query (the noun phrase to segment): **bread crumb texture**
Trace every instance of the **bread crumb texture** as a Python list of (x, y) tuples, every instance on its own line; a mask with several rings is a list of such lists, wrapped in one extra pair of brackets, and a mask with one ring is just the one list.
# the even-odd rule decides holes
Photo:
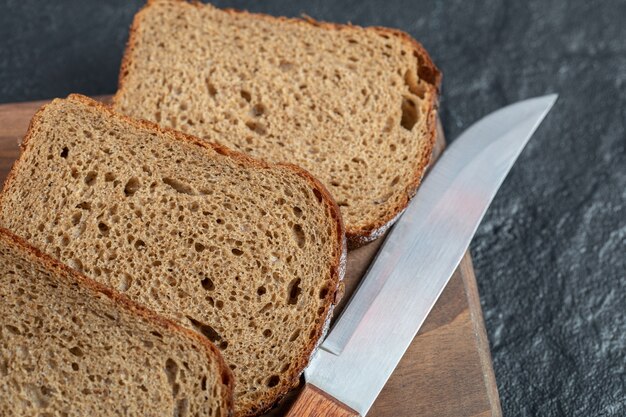
[(151, 124), (127, 119), (80, 95), (46, 105), (34, 118), (21, 156), (10, 175), (1, 198), (0, 224), (16, 232), (64, 263), (161, 314), (201, 334), (218, 346), (236, 377), (236, 414), (251, 415), (272, 405), (297, 380), (309, 358), (329, 316), (342, 270), (340, 262), (344, 255), (343, 232), (339, 211), (323, 186), (299, 168), (265, 164), (173, 131), (164, 131)]
[(138, 309), (123, 305), (113, 297), (91, 287), (68, 270), (28, 248), (0, 229), (0, 380), (0, 416), (110, 416), (114, 415), (157, 416), (202, 416), (227, 417), (231, 406), (231, 377), (226, 367), (220, 368), (219, 354), (201, 339), (184, 334), (182, 329), (146, 318)]
[(113, 102), (119, 111), (197, 136), (270, 161), (287, 161), (306, 168), (328, 187), (341, 209), (349, 239), (355, 242), (367, 240), (405, 208), (413, 194), (430, 159), (434, 138), (434, 117), (439, 73), (422, 47), (404, 33), (388, 29), (328, 24), (217, 9), (212, 6), (178, 1), (153, 1), (136, 16), (120, 76), (120, 88)]

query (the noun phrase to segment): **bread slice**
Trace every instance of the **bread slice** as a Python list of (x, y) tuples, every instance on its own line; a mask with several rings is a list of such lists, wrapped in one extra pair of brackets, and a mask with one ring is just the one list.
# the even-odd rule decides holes
[(219, 143), (269, 161), (290, 162), (305, 168), (326, 185), (340, 206), (351, 246), (358, 246), (379, 236), (402, 212), (415, 192), (430, 158), (435, 138), (436, 102), (440, 74), (422, 46), (405, 33), (392, 29), (323, 23), (307, 20), (279, 18), (230, 10), (220, 10), (209, 5), (173, 0), (153, 0), (135, 16), (120, 74), (119, 89), (114, 98), (114, 106), (120, 112), (193, 134), (210, 142)]
[(125, 293), (128, 297), (214, 341), (235, 373), (235, 407), (237, 415), (250, 415), (268, 408), (294, 384), (306, 365), (330, 317), (345, 259), (343, 231), (339, 210), (322, 185), (301, 169), (287, 165), (270, 165), (174, 131), (164, 130), (150, 123), (131, 120), (85, 97), (74, 95), (64, 100), (55, 100), (35, 115), (24, 142), (22, 154), (12, 169), (0, 199), (0, 224), (95, 280)]
[(232, 411), (232, 392), (233, 378), (217, 349), (205, 339), (139, 306), (125, 297), (79, 274), (38, 251), (4, 229), (0, 229), (0, 359), (0, 416), (67, 416), (71, 415), (94, 416), (131, 415), (154, 416), (228, 416)]

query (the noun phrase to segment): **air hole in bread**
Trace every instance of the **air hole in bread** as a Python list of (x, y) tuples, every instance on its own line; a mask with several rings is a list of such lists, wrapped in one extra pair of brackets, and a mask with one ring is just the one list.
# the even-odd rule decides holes
[(228, 373), (224, 372), (221, 375), (222, 382), (224, 385), (228, 385), (230, 382), (230, 377)]
[(313, 192), (319, 203), (322, 203), (323, 199), (321, 191), (314, 187)]
[(205, 278), (201, 280), (201, 284), (202, 288), (208, 291), (213, 291), (215, 288), (213, 281), (210, 278), (206, 277)]
[(263, 286), (261, 286), (257, 288), (257, 294), (260, 296), (264, 295), (267, 291), (265, 287)]
[(397, 176), (396, 177), (395, 176), (391, 182), (391, 186), (395, 186), (399, 182), (400, 178), (401, 177)]
[(292, 228), (294, 240), (295, 240), (299, 248), (303, 248), (305, 246), (306, 240), (305, 234), (300, 224), (295, 224)]
[(260, 103), (257, 103), (252, 107), (251, 112), (252, 116), (257, 117), (259, 117), (265, 114), (266, 109), (264, 105)]
[(215, 329), (209, 325), (201, 322), (189, 316), (186, 316), (195, 330), (199, 332), (213, 343), (220, 342), (222, 339)]
[(196, 194), (191, 186), (180, 181), (172, 178), (165, 177), (162, 180), (165, 184), (169, 186), (177, 192), (183, 194), (192, 195)]
[(11, 333), (15, 335), (21, 335), (21, 331), (16, 327), (11, 325), (5, 325), (5, 328)]
[(129, 274), (125, 273), (124, 273), (121, 278), (118, 286), (118, 290), (121, 292), (125, 292), (131, 287), (132, 283), (132, 278)]
[(215, 97), (217, 93), (217, 90), (213, 83), (207, 77), (206, 81), (207, 91), (208, 91), (210, 96), (213, 97)]
[(245, 124), (250, 130), (260, 135), (264, 135), (267, 133), (267, 129), (260, 123), (259, 123), (252, 121), (247, 121)]
[(294, 207), (293, 208), (293, 212), (295, 216), (299, 218), (302, 217), (303, 212), (301, 208), (296, 206)]
[(415, 103), (411, 99), (404, 97), (402, 101), (401, 107), (402, 111), (401, 126), (407, 130), (411, 131), (417, 122), (419, 116), (417, 108)]
[(248, 102), (252, 101), (251, 100), (251, 93), (245, 90), (241, 90), (240, 94), (242, 98)]
[(164, 371), (166, 375), (169, 384), (173, 387), (177, 378), (178, 370), (178, 366), (176, 362), (172, 359), (168, 358), (165, 363)]
[(425, 88), (419, 84), (417, 74), (413, 71), (407, 70), (404, 76), (404, 80), (410, 92), (419, 97), (424, 99), (425, 93)]
[(98, 223), (98, 228), (101, 234), (105, 236), (107, 236), (109, 232), (109, 227), (106, 223), (102, 222)]
[(84, 356), (84, 355), (81, 348), (77, 346), (76, 346), (69, 349), (70, 353), (74, 355), (75, 356), (80, 357)]
[(272, 375), (267, 381), (267, 386), (271, 388), (272, 387), (274, 387), (278, 385), (280, 381), (280, 377), (277, 375)]
[[(172, 387), (172, 395), (173, 397), (177, 397), (177, 396), (180, 391), (180, 384), (176, 383), (174, 383), (174, 384)], [(176, 412), (179, 411), (175, 409), (174, 411), (174, 415), (175, 417), (179, 417), (180, 415)]]
[(71, 367), (73, 371), (78, 371), (79, 369), (79, 365), (77, 363), (73, 362), (72, 364), (71, 362)]
[(326, 298), (329, 292), (329, 289), (326, 287), (324, 287), (320, 290), (319, 294), (319, 298), (322, 299)]
[(419, 78), (432, 85), (437, 85), (437, 72), (430, 67), (424, 64), (423, 59), (416, 50), (412, 53), (418, 60), (418, 74)]
[(110, 314), (105, 312), (106, 313), (103, 313), (104, 316), (113, 321), (116, 321), (117, 319), (114, 315)]
[(203, 251), (204, 251), (205, 247), (203, 244), (196, 242), (194, 245), (194, 247), (195, 251), (199, 253)]
[(293, 305), (297, 304), (299, 296), (300, 295), (302, 290), (299, 286), (301, 279), (299, 278), (295, 278), (289, 283), (288, 288), (288, 298), (287, 302), (289, 305)]
[(116, 179), (116, 178), (115, 174), (111, 173), (112, 172), (107, 172), (105, 175), (104, 180), (105, 178), (105, 182), (110, 182)]
[(184, 398), (177, 401), (176, 406), (173, 413), (173, 417), (186, 417), (189, 409), (188, 402), (187, 398)]
[(294, 66), (294, 65), (292, 62), (284, 60), (281, 60), (279, 64), (279, 69), (283, 71), (287, 71), (291, 70)]
[(82, 213), (80, 212), (75, 212), (72, 216), (71, 220), (73, 225), (76, 226), (80, 221), (82, 217)]
[(269, 329), (265, 329), (263, 332), (263, 336), (267, 338), (271, 337), (272, 333), (273, 332)]
[(136, 250), (140, 251), (146, 248), (146, 244), (143, 240), (139, 239), (137, 239), (134, 244), (134, 246)]
[(141, 185), (140, 182), (136, 177), (133, 177), (129, 179), (124, 188), (124, 194), (128, 197), (132, 197), (139, 189)]
[(243, 251), (237, 248), (233, 248), (232, 251), (233, 254), (237, 256), (241, 256), (243, 253)]
[(67, 158), (69, 153), (69, 148), (67, 147), (63, 147), (62, 152), (61, 150), (60, 156), (63, 158)]

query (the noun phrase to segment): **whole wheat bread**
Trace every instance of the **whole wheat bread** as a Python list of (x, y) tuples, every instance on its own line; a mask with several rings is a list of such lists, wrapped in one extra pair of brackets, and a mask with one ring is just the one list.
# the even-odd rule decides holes
[(405, 33), (385, 28), (319, 23), (312, 20), (288, 19), (231, 10), (220, 10), (212, 6), (175, 0), (153, 0), (135, 16), (120, 74), (119, 89), (114, 98), (114, 108), (128, 115), (156, 122), (270, 161), (294, 163), (308, 170), (327, 186), (341, 208), (350, 245), (357, 246), (378, 237), (400, 214), (413, 196), (430, 159), (435, 138), (435, 111), (440, 74), (422, 46)]
[(232, 410), (232, 376), (217, 349), (205, 339), (141, 307), (119, 294), (79, 274), (38, 251), (4, 229), (0, 229), (0, 374), (0, 416), (109, 416), (118, 415), (165, 416), (229, 416)]
[(199, 332), (218, 345), (235, 375), (235, 408), (237, 415), (250, 415), (267, 409), (298, 380), (330, 317), (345, 259), (345, 247), (339, 210), (323, 186), (300, 168), (288, 165), (270, 165), (183, 134), (124, 117), (85, 97), (74, 95), (64, 100), (54, 100), (35, 115), (22, 146), (22, 154), (12, 169), (0, 199), (0, 223), (77, 270), (195, 331)]

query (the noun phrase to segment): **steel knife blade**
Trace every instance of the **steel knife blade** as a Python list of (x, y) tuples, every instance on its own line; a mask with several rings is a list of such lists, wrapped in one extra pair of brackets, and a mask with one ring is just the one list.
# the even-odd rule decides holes
[(555, 94), (526, 100), (507, 106), (481, 119), (461, 134), (443, 154), (422, 183), (416, 195), (387, 237), (356, 292), (305, 370), (306, 388), (289, 412), (288, 416), (365, 416), (429, 313), (459, 263), (488, 207), (521, 151), (558, 98)]

